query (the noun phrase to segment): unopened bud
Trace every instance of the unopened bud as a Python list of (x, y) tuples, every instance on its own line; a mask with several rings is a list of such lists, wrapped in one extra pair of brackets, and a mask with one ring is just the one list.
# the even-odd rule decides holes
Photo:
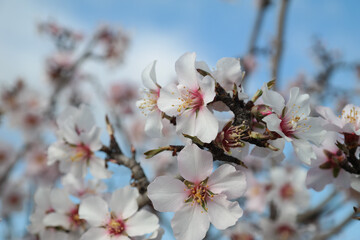
[(251, 114), (258, 120), (260, 120), (265, 117), (273, 113), (272, 110), (272, 108), (264, 104), (258, 104), (260, 105), (256, 105), (251, 108)]

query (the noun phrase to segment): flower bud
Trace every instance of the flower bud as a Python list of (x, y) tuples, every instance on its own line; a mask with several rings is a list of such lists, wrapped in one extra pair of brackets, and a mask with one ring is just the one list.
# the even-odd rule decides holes
[(273, 113), (272, 110), (272, 108), (266, 105), (262, 104), (258, 105), (256, 105), (251, 108), (251, 114), (258, 120), (260, 120), (265, 117)]

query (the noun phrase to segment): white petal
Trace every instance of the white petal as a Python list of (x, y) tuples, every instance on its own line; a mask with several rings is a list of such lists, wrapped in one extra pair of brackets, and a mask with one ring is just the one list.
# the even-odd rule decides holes
[(145, 125), (145, 132), (148, 136), (155, 137), (162, 137), (162, 131), (163, 127), (162, 120), (162, 114), (160, 110), (156, 109), (155, 110), (151, 112), (147, 115), (147, 119)]
[(273, 110), (273, 111), (279, 115), (281, 115), (284, 107), (285, 107), (285, 101), (283, 97), (278, 93), (274, 91), (268, 89), (266, 84), (265, 83), (262, 89), (263, 91), (262, 97), (264, 104), (270, 106)]
[(212, 173), (209, 178), (207, 184), (209, 185), (209, 189), (214, 193), (221, 193), (227, 196), (228, 199), (235, 199), (241, 197), (245, 193), (246, 189), (246, 179), (245, 174), (241, 173), (241, 172), (236, 170), (235, 167), (229, 164), (223, 164)]
[(145, 210), (141, 210), (127, 220), (125, 224), (126, 224), (126, 232), (129, 236), (133, 237), (134, 236), (138, 236), (154, 232), (155, 230), (159, 228), (159, 220), (157, 216)]
[(178, 240), (199, 240), (204, 238), (209, 228), (210, 223), (208, 215), (202, 208), (198, 205), (191, 206), (190, 204), (186, 204), (180, 210), (176, 212), (171, 222), (171, 224), (175, 238)]
[(310, 165), (311, 163), (311, 159), (315, 159), (316, 157), (316, 156), (310, 143), (307, 142), (303, 140), (300, 140), (294, 139), (292, 142), (293, 147), (296, 154), (300, 160), (306, 164)]
[(328, 174), (325, 172), (329, 171), (327, 170), (320, 169), (317, 165), (317, 167), (309, 169), (307, 173), (306, 181), (305, 181), (307, 188), (311, 188), (318, 192), (323, 190), (326, 185), (330, 183), (331, 183), (331, 179), (328, 178)]
[(216, 94), (215, 91), (215, 81), (212, 77), (208, 76), (205, 76), (203, 79), (199, 80), (199, 84), (201, 91), (203, 95), (203, 100), (205, 105), (210, 102), (214, 100)]
[(148, 196), (152, 202), (156, 210), (162, 212), (174, 212), (178, 210), (184, 203), (184, 201), (187, 197), (187, 192), (183, 190), (186, 188), (183, 182), (177, 179), (167, 176), (160, 176), (155, 179), (148, 187)]
[(239, 202), (231, 202), (226, 199), (226, 196), (221, 194), (222, 195), (215, 195), (212, 200), (213, 201), (208, 201), (207, 205), (208, 209), (208, 213), (210, 220), (211, 223), (218, 229), (223, 230), (235, 224), (239, 218), (243, 215), (243, 212), (238, 203)]
[(155, 60), (144, 69), (142, 73), (142, 82), (146, 88), (147, 88), (151, 90), (157, 91), (159, 87), (157, 86), (156, 79), (156, 71), (155, 73), (156, 60)]
[(198, 183), (204, 180), (211, 174), (213, 167), (213, 158), (211, 153), (201, 149), (194, 144), (192, 144), (185, 147), (178, 155), (178, 165), (179, 171), (181, 176), (185, 178), (185, 179), (194, 183)]
[(51, 204), (56, 211), (62, 213), (67, 213), (71, 211), (75, 206), (73, 202), (69, 199), (69, 196), (67, 192), (63, 189), (54, 189), (51, 191), (50, 198)]
[(68, 152), (69, 148), (63, 141), (59, 141), (54, 143), (48, 148), (48, 159), (47, 164), (50, 165), (54, 164), (55, 162), (59, 160), (62, 161), (70, 157), (69, 156)]
[(79, 178), (84, 178), (86, 176), (87, 172), (87, 166), (86, 162), (82, 161), (77, 161), (79, 162), (74, 161), (76, 162), (69, 162), (70, 164), (70, 173), (76, 177)]
[(219, 130), (219, 126), (218, 121), (211, 111), (206, 107), (203, 107), (198, 113), (196, 118), (195, 127), (195, 136), (197, 136), (200, 140), (204, 142), (209, 143), (216, 138), (217, 135)]
[(186, 53), (180, 57), (176, 62), (175, 65), (175, 69), (178, 77), (179, 83), (193, 90), (198, 88), (198, 80), (197, 71), (195, 67), (196, 54), (194, 53)]
[(360, 192), (360, 178), (354, 177), (351, 182), (351, 187), (355, 190), (359, 192)]
[(126, 187), (119, 189), (114, 192), (113, 193), (111, 197), (110, 204), (111, 211), (115, 212), (116, 216), (121, 218), (124, 220), (128, 218), (134, 214), (138, 209), (137, 198), (139, 197), (139, 193), (137, 189), (129, 186), (126, 186)]
[(157, 101), (157, 105), (160, 110), (170, 116), (176, 116), (180, 114), (179, 110), (178, 112), (179, 106), (184, 103), (178, 99), (181, 97), (177, 87), (175, 84), (171, 83), (162, 88), (161, 88), (159, 97)]
[(81, 219), (85, 219), (91, 226), (95, 226), (95, 227), (104, 225), (108, 218), (109, 212), (108, 206), (107, 204), (101, 197), (97, 196), (92, 196), (87, 198), (82, 201), (79, 207), (79, 215)]
[(105, 164), (105, 160), (101, 158), (94, 156), (92, 156), (89, 160), (89, 169), (91, 173), (95, 178), (102, 179), (111, 177), (111, 175), (110, 171), (107, 170)]
[(69, 217), (63, 214), (57, 213), (49, 213), (51, 214), (46, 215), (43, 221), (44, 225), (47, 226), (56, 227), (60, 227), (60, 226), (68, 230), (69, 230), (70, 226), (70, 221)]
[(316, 109), (317, 112), (330, 123), (331, 126), (327, 125), (325, 126), (327, 130), (340, 131), (343, 126), (343, 124), (340, 118), (334, 114), (334, 113), (331, 108), (322, 106), (317, 106)]
[(102, 228), (91, 228), (81, 236), (80, 240), (111, 240), (112, 238), (107, 233), (106, 229)]

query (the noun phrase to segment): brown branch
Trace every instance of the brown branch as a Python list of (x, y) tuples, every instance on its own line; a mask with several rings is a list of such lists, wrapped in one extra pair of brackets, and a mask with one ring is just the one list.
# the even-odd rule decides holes
[(114, 136), (114, 131), (112, 126), (109, 121), (108, 117), (106, 116), (107, 131), (108, 131), (110, 138), (110, 146), (108, 147), (104, 146), (100, 149), (107, 154), (107, 160), (116, 164), (125, 166), (125, 167), (129, 168), (132, 174), (131, 178), (133, 179), (132, 186), (137, 188), (141, 196), (138, 198), (139, 207), (142, 207), (150, 203), (146, 193), (149, 182), (140, 163), (135, 160), (136, 152), (134, 148), (131, 149), (132, 154), (131, 157), (128, 157), (123, 154), (115, 137)]
[(254, 27), (253, 27), (251, 35), (248, 49), (248, 53), (253, 55), (256, 51), (256, 43), (258, 38), (264, 18), (266, 8), (267, 9), (271, 2), (270, 0), (261, 0), (259, 4), (260, 5), (258, 9), (255, 21)]
[(324, 209), (328, 204), (331, 201), (336, 197), (338, 192), (335, 190), (333, 190), (331, 194), (327, 197), (315, 207), (297, 216), (297, 221), (301, 223), (308, 223), (314, 221), (312, 220), (316, 220), (319, 216), (321, 214), (324, 212)]
[[(281, 0), (280, 12), (279, 13), (277, 25), (277, 33), (275, 41), (275, 51), (272, 57), (271, 64), (272, 74), (272, 78), (278, 79), (278, 72), (280, 68), (280, 64), (283, 50), (284, 46), (284, 36), (285, 22), (286, 16), (289, 0)], [(275, 84), (274, 88), (275, 90), (276, 86)]]

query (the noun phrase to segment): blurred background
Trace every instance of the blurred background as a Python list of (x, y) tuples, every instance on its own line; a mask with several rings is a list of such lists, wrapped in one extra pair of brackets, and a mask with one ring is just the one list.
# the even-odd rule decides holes
[[(279, 41), (279, 15), (282, 1), (230, 0), (226, 1), (216, 0), (134, 0), (130, 1), (102, 0), (55, 1), (37, 0), (2, 0), (0, 4), (0, 88), (11, 86), (19, 78), (46, 95), (50, 95), (48, 76), (45, 65), (50, 55), (56, 52), (53, 42), (39, 33), (39, 24), (45, 21), (56, 22), (82, 34), (84, 38), (90, 37), (96, 30), (106, 25), (118, 28), (126, 32), (129, 38), (129, 46), (120, 64), (101, 65), (95, 62), (85, 62), (82, 71), (88, 71), (97, 78), (98, 83), (107, 89), (110, 83), (119, 82), (141, 83), (141, 71), (154, 60), (158, 60), (157, 66), (158, 82), (164, 85), (175, 78), (174, 63), (183, 53), (191, 51), (196, 52), (198, 60), (206, 61), (213, 68), (219, 58), (226, 57), (240, 57), (247, 75), (245, 82), (245, 92), (251, 95), (266, 82), (274, 78), (274, 58)], [(277, 64), (277, 89), (286, 95), (290, 86), (298, 86), (305, 92), (309, 93), (316, 103), (329, 106), (338, 111), (348, 102), (359, 106), (360, 50), (358, 46), (360, 41), (359, 14), (360, 2), (355, 0), (344, 1), (340, 0), (288, 0), (281, 35), (282, 54)], [(15, 148), (21, 147), (20, 133), (6, 127), (6, 121), (0, 128), (0, 139), (9, 143)], [(343, 239), (358, 240), (358, 236), (359, 222), (353, 222), (340, 235)], [(21, 238), (27, 221), (15, 220), (15, 229), (19, 229), (17, 237)], [(97, 122), (104, 126), (103, 117), (107, 110), (97, 106)], [(316, 202), (330, 191), (327, 187), (322, 193), (312, 193)], [(21, 213), (18, 219), (23, 219), (28, 213)], [(54, 136), (48, 136), (50, 140), (54, 141)], [(165, 239), (172, 239), (168, 233)]]

